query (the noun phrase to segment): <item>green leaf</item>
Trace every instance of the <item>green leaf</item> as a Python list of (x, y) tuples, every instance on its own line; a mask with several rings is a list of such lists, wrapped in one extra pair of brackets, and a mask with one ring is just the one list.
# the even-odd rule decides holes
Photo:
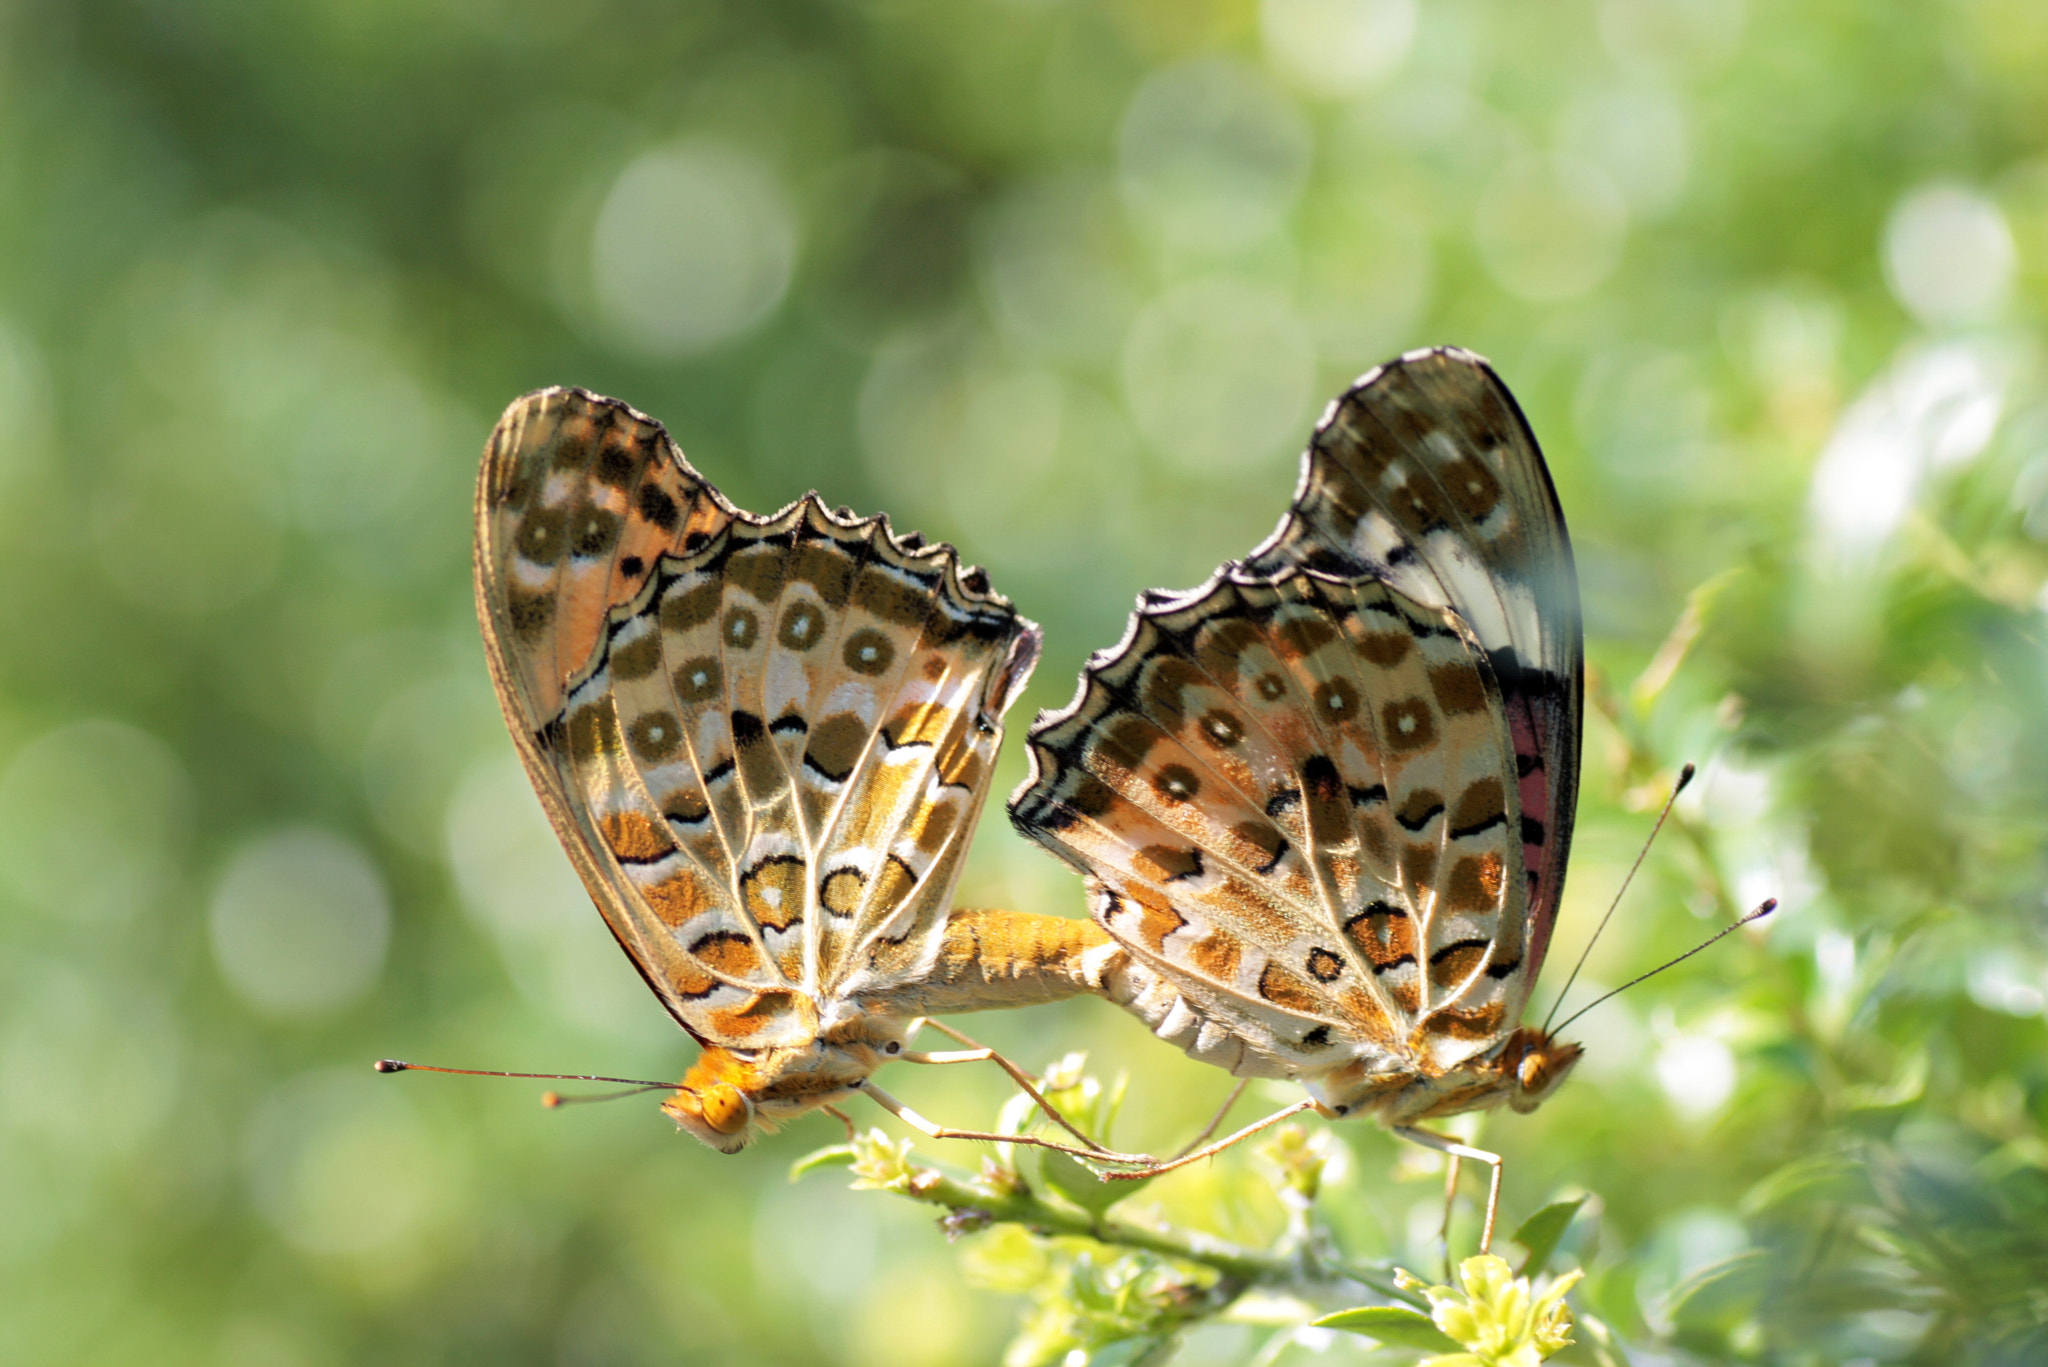
[(1394, 1306), (1358, 1307), (1333, 1313), (1311, 1322), (1314, 1327), (1339, 1329), (1367, 1336), (1386, 1344), (1436, 1352), (1458, 1349), (1460, 1345), (1439, 1330), (1430, 1316), (1415, 1310)]
[(1587, 1198), (1583, 1196), (1573, 1200), (1556, 1202), (1543, 1208), (1527, 1219), (1511, 1236), (1513, 1242), (1527, 1250), (1528, 1255), (1519, 1271), (1519, 1275), (1532, 1278), (1541, 1272)]
[(1087, 1358), (1088, 1367), (1148, 1367), (1168, 1361), (1178, 1344), (1175, 1335), (1146, 1334), (1119, 1340), (1097, 1350)]
[(1867, 1165), (1856, 1161), (1849, 1153), (1830, 1151), (1790, 1162), (1758, 1181), (1742, 1199), (1737, 1208), (1742, 1215), (1755, 1216), (1782, 1209), (1815, 1206), (1830, 1202), (1852, 1202), (1869, 1197), (1869, 1175)]
[(794, 1182), (809, 1172), (819, 1168), (851, 1166), (855, 1160), (855, 1152), (852, 1144), (838, 1144), (814, 1150), (794, 1161), (789, 1172), (789, 1180)]
[(1768, 1254), (1762, 1250), (1749, 1250), (1713, 1264), (1694, 1274), (1671, 1293), (1666, 1312), (1673, 1324), (1682, 1327), (1723, 1327), (1753, 1316), (1772, 1280)]
[(1134, 1194), (1154, 1179), (1147, 1178), (1124, 1181), (1108, 1181), (1098, 1176), (1084, 1164), (1068, 1155), (1054, 1150), (1042, 1150), (1040, 1157), (1040, 1172), (1045, 1185), (1064, 1199), (1096, 1215), (1106, 1212), (1110, 1207)]

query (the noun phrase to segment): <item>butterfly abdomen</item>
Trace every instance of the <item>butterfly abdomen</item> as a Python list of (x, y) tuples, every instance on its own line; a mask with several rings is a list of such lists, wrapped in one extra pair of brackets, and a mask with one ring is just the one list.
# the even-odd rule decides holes
[(1103, 959), (1113, 952), (1107, 935), (1091, 921), (1014, 911), (956, 909), (948, 915), (935, 959), (919, 991), (920, 1007), (930, 1014), (1051, 1002), (1096, 992)]

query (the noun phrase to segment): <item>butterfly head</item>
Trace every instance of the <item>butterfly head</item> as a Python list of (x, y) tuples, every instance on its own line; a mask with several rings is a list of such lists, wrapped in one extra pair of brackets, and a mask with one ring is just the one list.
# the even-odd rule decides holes
[(680, 1083), (676, 1092), (662, 1106), (663, 1111), (701, 1142), (724, 1153), (734, 1153), (746, 1147), (759, 1133), (754, 1095), (760, 1088), (762, 1053), (708, 1047)]
[(1524, 1027), (1515, 1031), (1497, 1058), (1503, 1084), (1507, 1086), (1505, 1098), (1510, 1108), (1519, 1113), (1534, 1111), (1561, 1083), (1584, 1052), (1581, 1045), (1557, 1040), (1539, 1029)]
[(662, 1108), (682, 1129), (721, 1153), (738, 1153), (761, 1135), (818, 1108), (850, 1097), (885, 1060), (903, 1048), (901, 1022), (862, 1018), (801, 1045), (745, 1050), (709, 1045)]
[(1539, 1029), (1524, 1027), (1513, 1032), (1500, 1046), (1440, 1071), (1409, 1069), (1377, 1070), (1357, 1061), (1301, 1080), (1329, 1116), (1373, 1115), (1389, 1126), (1406, 1126), (1420, 1121), (1506, 1106), (1520, 1114), (1535, 1110), (1564, 1081), (1584, 1051), (1578, 1044), (1559, 1041)]

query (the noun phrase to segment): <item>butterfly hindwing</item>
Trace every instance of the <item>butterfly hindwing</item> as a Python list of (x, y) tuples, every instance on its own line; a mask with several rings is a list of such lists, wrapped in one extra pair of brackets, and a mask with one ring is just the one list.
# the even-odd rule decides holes
[(1198, 592), (1143, 605), (1124, 644), (1089, 664), (1077, 702), (1032, 730), (1034, 780), (1011, 804), (1018, 826), (1091, 874), (1095, 915), (1131, 952), (1179, 985), (1220, 1050), (1228, 1039), (1251, 1048), (1239, 1071), (1292, 1073), (1336, 1051), (1362, 1049), (1393, 1070), (1417, 1048), (1442, 1067), (1476, 1051), (1520, 1005), (1521, 927), (1506, 916), (1521, 849), (1511, 836), (1502, 774), (1513, 774), (1513, 754), (1487, 659), (1456, 615), (1409, 602), (1386, 585), (1294, 570), (1271, 582), (1226, 573)]

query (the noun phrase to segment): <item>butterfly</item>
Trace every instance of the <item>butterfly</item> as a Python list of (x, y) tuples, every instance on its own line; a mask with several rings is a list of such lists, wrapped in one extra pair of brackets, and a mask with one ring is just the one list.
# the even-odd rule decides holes
[(1008, 805), (1014, 825), (1085, 875), (1092, 915), (1125, 954), (1101, 970), (1104, 993), (1191, 1055), (1242, 1076), (1297, 1079), (1310, 1097), (1285, 1111), (1374, 1115), (1403, 1136), (1493, 1165), (1497, 1200), (1499, 1158), (1412, 1127), (1420, 1122), (1497, 1106), (1534, 1110), (1569, 1073), (1582, 1051), (1520, 1021), (1555, 924), (1573, 826), (1583, 705), (1582, 630), (1572, 555), (1560, 507), (1534, 437), (1508, 390), (1479, 356), (1441, 348), (1409, 354), (1368, 374), (1330, 406), (1307, 449), (1295, 500), (1271, 539), (1191, 592), (1143, 594), (1122, 642), (1088, 660), (1072, 704), (1040, 716), (1028, 733), (1032, 772)]
[(887, 1058), (949, 1063), (994, 1057), (1029, 1091), (1026, 1075), (986, 1049), (922, 1055), (908, 1050), (909, 1035), (927, 1014), (1049, 1001), (1091, 990), (1088, 963), (1114, 951), (1089, 922), (1008, 911), (956, 911), (949, 900), (990, 782), (1004, 716), (1038, 660), (1041, 632), (947, 546), (892, 533), (884, 517), (859, 519), (808, 496), (768, 517), (737, 510), (692, 468), (660, 425), (619, 401), (556, 387), (514, 401), (487, 442), (476, 501), (476, 594), (491, 674), (513, 739), (552, 826), (609, 928), (656, 996), (703, 1051), (662, 1109), (712, 1148), (735, 1153), (764, 1130), (864, 1091), (928, 1134), (1017, 1139), (935, 1128), (868, 1081)]

